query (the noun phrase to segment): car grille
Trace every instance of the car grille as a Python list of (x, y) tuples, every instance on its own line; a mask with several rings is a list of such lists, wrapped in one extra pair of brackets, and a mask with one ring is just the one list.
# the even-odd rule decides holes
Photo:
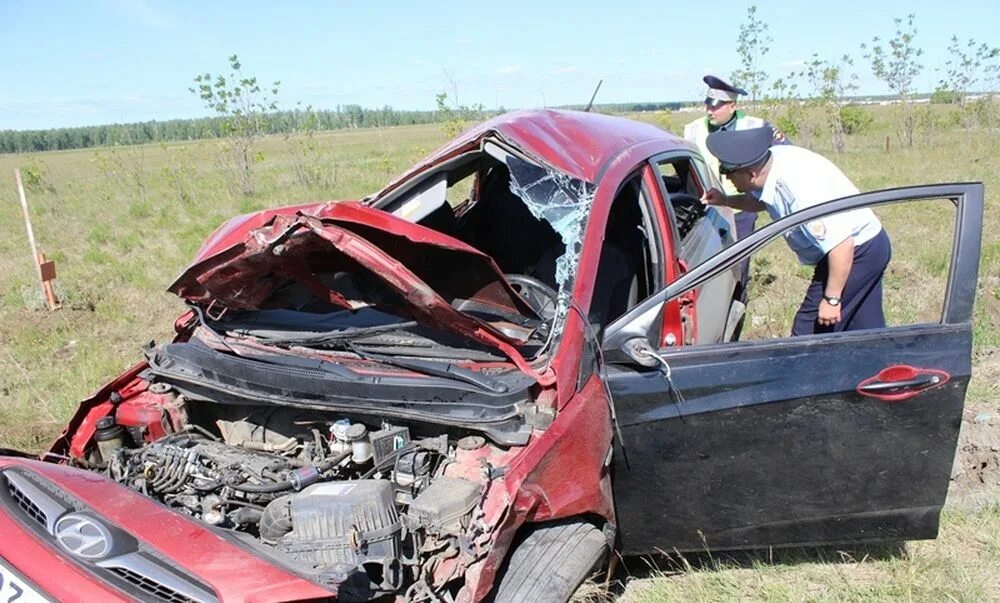
[[(189, 603), (216, 602), (217, 598), (211, 590), (160, 559), (123, 530), (102, 520), (87, 506), (69, 496), (53, 484), (31, 472), (19, 469), (8, 469), (0, 473), (0, 505), (66, 557), (74, 561), (96, 576), (114, 585), (134, 597), (144, 601), (158, 601), (166, 603)], [(96, 560), (75, 557), (58, 544), (55, 526), (61, 517), (71, 513), (81, 513), (93, 521), (102, 524), (117, 543), (107, 557)]]
[(169, 603), (198, 603), (198, 601), (138, 573), (122, 567), (110, 568), (111, 572), (134, 586), (145, 593), (155, 598), (159, 601), (163, 601)]
[(13, 502), (32, 520), (41, 526), (46, 526), (47, 522), (46, 516), (40, 507), (30, 500), (30, 499), (13, 481), (7, 481), (7, 485)]

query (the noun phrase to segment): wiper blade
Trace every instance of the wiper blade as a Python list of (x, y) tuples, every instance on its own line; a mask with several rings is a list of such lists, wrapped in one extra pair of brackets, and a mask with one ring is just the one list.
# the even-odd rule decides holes
[(358, 350), (354, 346), (350, 346), (351, 350), (363, 358), (381, 363), (406, 369), (432, 376), (441, 377), (465, 382), (494, 393), (506, 393), (509, 389), (507, 384), (482, 373), (462, 367), (450, 362), (446, 363), (414, 358), (402, 358)]
[[(363, 324), (323, 330), (315, 330), (304, 328), (308, 326), (331, 326), (331, 315), (324, 315), (302, 319), (302, 313), (286, 310), (260, 310), (245, 314), (252, 314), (253, 318), (237, 317), (236, 319), (210, 320), (197, 304), (189, 304), (201, 325), (206, 329), (221, 338), (228, 334), (252, 338), (264, 344), (278, 346), (335, 344), (368, 335), (375, 335), (400, 329), (411, 328), (418, 324), (414, 321), (403, 321), (391, 315), (378, 312), (374, 319), (380, 321), (376, 324)], [(340, 317), (332, 320), (340, 323)], [(396, 320), (387, 323), (386, 320)], [(361, 323), (367, 322), (364, 318)], [(368, 320), (372, 320), (370, 314)]]
[(251, 336), (261, 343), (269, 345), (295, 345), (312, 346), (328, 344), (336, 344), (360, 337), (386, 332), (413, 327), (418, 324), (414, 321), (407, 321), (393, 324), (362, 327), (355, 327), (326, 332), (314, 333), (309, 335), (297, 337), (269, 337), (247, 331), (230, 331), (238, 334)]

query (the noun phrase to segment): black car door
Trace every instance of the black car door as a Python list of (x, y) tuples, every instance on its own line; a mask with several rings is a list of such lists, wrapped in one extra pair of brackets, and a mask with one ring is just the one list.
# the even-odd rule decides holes
[[(934, 538), (948, 485), (971, 366), (972, 316), (982, 224), (983, 194), (982, 184), (951, 184), (881, 191), (834, 201), (808, 209), (771, 224), (694, 269), (611, 324), (605, 334), (606, 376), (613, 396), (625, 454), (616, 449), (613, 480), (623, 551), (731, 549)], [(956, 212), (951, 263), (940, 322), (844, 333), (653, 350), (660, 306), (722, 272), (788, 229), (825, 215), (860, 207), (873, 207), (915, 199), (939, 201), (941, 211)], [(636, 341), (659, 359), (635, 355)]]

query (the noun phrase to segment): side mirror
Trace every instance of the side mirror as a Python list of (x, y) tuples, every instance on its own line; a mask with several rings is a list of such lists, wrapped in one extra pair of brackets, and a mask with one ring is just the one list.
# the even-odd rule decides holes
[(629, 358), (641, 366), (649, 368), (654, 368), (660, 365), (660, 362), (655, 351), (646, 338), (642, 337), (635, 337), (627, 340), (621, 347), (621, 351)]

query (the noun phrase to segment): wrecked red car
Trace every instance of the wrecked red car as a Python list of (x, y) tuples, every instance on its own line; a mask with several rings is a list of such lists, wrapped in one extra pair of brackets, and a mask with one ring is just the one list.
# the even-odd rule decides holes
[[(170, 343), (149, 344), (144, 359), (84, 402), (59, 439), (39, 458), (0, 456), (0, 580), (23, 600), (279, 601), (394, 598), (410, 601), (564, 601), (614, 550), (627, 553), (847, 543), (934, 537), (947, 485), (970, 367), (971, 317), (982, 212), (981, 184), (944, 185), (871, 193), (812, 208), (734, 242), (732, 215), (702, 206), (697, 197), (715, 182), (695, 148), (657, 128), (617, 118), (561, 110), (504, 114), (460, 136), (368, 200), (287, 207), (236, 218), (218, 229), (170, 289), (189, 304)], [(947, 199), (958, 214), (950, 290), (941, 323), (771, 341), (737, 342), (745, 306), (741, 262), (768, 240), (821, 215), (918, 197)]]

